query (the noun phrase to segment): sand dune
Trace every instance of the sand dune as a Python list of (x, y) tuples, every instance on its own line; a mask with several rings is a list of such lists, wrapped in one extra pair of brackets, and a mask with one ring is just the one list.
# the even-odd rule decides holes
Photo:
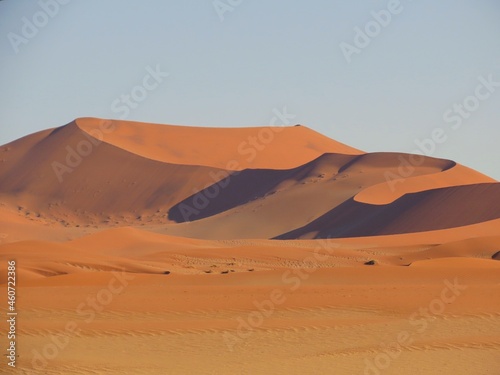
[[(16, 260), (18, 302), (18, 371), (29, 374), (331, 374), (394, 374), (485, 375), (498, 373), (500, 343), (500, 250), (500, 183), (453, 161), (393, 152), (366, 153), (332, 140), (304, 126), (275, 128), (255, 127), (234, 129), (190, 127), (83, 118), (57, 128), (35, 133), (0, 148), (0, 292), (7, 296), (7, 260)], [(7, 347), (4, 334), (0, 342)]]
[(405, 194), (419, 192), (432, 189), (457, 186), (485, 183), (497, 182), (493, 179), (461, 165), (455, 164), (447, 169), (439, 170), (434, 173), (425, 174), (417, 176), (413, 171), (410, 177), (403, 179), (401, 175), (397, 175), (393, 179), (389, 179), (389, 184), (387, 181), (367, 188), (363, 190), (354, 197), (354, 200), (361, 203), (376, 204), (380, 205), (385, 204), (389, 204), (400, 198)]
[[(177, 222), (196, 221), (184, 225), (167, 227), (171, 234), (200, 238), (283, 238), (345, 237), (430, 231), (467, 225), (500, 218), (499, 202), (495, 198), (499, 185), (489, 178), (445, 160), (426, 158), (418, 172), (420, 176), (410, 177), (407, 185), (414, 194), (406, 193), (401, 189), (391, 193), (384, 173), (396, 173), (399, 167), (396, 161), (408, 155), (393, 153), (376, 153), (353, 157), (335, 154), (326, 154), (302, 167), (277, 173), (266, 170), (247, 170), (227, 181), (222, 193), (208, 200), (215, 188), (211, 187), (188, 198), (173, 207), (168, 216)], [(196, 203), (205, 198), (208, 204), (201, 209), (197, 209)], [(436, 215), (432, 212), (437, 201), (443, 207)], [(474, 181), (492, 184), (475, 185)], [(257, 221), (263, 224), (258, 226), (252, 224)], [(450, 190), (435, 188), (445, 186)], [(440, 180), (440, 174), (446, 175)], [(459, 212), (459, 217), (452, 212)], [(469, 193), (473, 195), (464, 199)]]
[(305, 227), (293, 231), (278, 237), (280, 239), (304, 237), (309, 238), (348, 237), (370, 236), (374, 235), (419, 232), (458, 227), (496, 219), (500, 217), (500, 201), (498, 197), (500, 193), (500, 183), (491, 183), (443, 188), (416, 193), (408, 194), (389, 205), (369, 205), (357, 203), (353, 200), (348, 201)]
[[(140, 156), (167, 163), (208, 166), (228, 170), (241, 170), (249, 168), (263, 168), (286, 169), (301, 165), (327, 152), (331, 152), (355, 155), (363, 152), (330, 139), (304, 126), (229, 128), (190, 127), (139, 123), (135, 122), (111, 120), (111, 124), (107, 125), (112, 131), (103, 134), (103, 141)], [(88, 118), (75, 120), (76, 125), (90, 135), (100, 128), (103, 120)], [(289, 152), (292, 150), (300, 150), (300, 152)]]
[[(2, 181), (0, 188), (4, 194), (10, 194), (5, 201), (14, 201), (21, 211), (29, 210), (39, 217), (66, 223), (92, 225), (119, 222), (136, 221), (139, 216), (144, 215), (165, 219), (169, 208), (180, 200), (192, 194), (194, 189), (200, 189), (227, 175), (225, 171), (207, 167), (169, 164), (143, 158), (103, 142), (92, 147), (88, 155), (83, 157), (68, 151), (64, 145), (76, 152), (81, 141), (91, 144), (74, 123), (47, 134), (28, 150), (23, 149), (24, 144), (12, 143), (0, 173)], [(67, 166), (68, 160), (74, 163), (59, 174), (54, 170), (54, 162)], [(22, 152), (25, 156), (19, 157)]]
[[(217, 239), (224, 238), (277, 238), (346, 237), (428, 231), (472, 224), (499, 218), (498, 206), (493, 201), (496, 193), (494, 180), (448, 160), (420, 157), (409, 175), (402, 173), (402, 161), (414, 161), (414, 156), (398, 153), (378, 153), (364, 154), (322, 136), (303, 126), (284, 128), (269, 147), (259, 151), (260, 162), (232, 168), (223, 169), (217, 168), (225, 160), (235, 160), (241, 156), (234, 145), (264, 128), (220, 129), (179, 127), (93, 119), (80, 119), (65, 126), (26, 137), (3, 147), (4, 161), (0, 166), (1, 192), (5, 206), (42, 224), (72, 228), (79, 226), (89, 230), (141, 224), (165, 226), (165, 231), (176, 236)], [(442, 208), (437, 216), (430, 212), (438, 200)], [(463, 199), (469, 192), (476, 195), (473, 199)]]

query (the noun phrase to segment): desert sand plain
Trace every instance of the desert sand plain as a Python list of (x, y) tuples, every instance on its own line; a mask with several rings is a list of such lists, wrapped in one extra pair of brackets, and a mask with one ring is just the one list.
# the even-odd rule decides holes
[[(0, 374), (350, 374), (500, 375), (500, 182), (449, 160), (390, 152), (366, 153), (323, 136), (305, 126), (230, 128), (202, 128), (82, 118), (57, 128), (36, 133), (0, 147), (0, 272), (2, 312), (7, 310), (7, 261), (16, 260), (17, 358), (15, 370), (2, 361)], [(9, 347), (6, 335), (2, 334), (1, 349)]]

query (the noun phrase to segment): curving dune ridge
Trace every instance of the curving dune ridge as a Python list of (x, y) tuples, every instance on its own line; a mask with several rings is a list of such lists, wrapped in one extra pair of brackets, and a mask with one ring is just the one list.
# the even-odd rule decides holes
[[(132, 153), (150, 159), (174, 164), (207, 166), (230, 170), (241, 170), (249, 168), (261, 168), (284, 169), (301, 165), (327, 152), (337, 152), (352, 155), (363, 154), (361, 151), (330, 139), (304, 126), (281, 126), (234, 128), (222, 128), (194, 127), (139, 123), (126, 121), (106, 120), (110, 123), (105, 125), (113, 131), (101, 133), (105, 142)], [(75, 119), (75, 124), (83, 131), (91, 135), (100, 128), (103, 120), (89, 118)]]

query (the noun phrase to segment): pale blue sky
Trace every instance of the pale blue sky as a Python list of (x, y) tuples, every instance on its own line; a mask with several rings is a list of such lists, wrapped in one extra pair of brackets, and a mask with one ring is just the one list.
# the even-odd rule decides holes
[[(415, 141), (430, 137), (434, 128), (442, 128), (447, 138), (431, 155), (452, 159), (500, 180), (500, 138), (500, 87), (480, 88), (481, 99), (468, 98), (466, 118), (443, 121), (443, 115), (470, 96), (474, 96), (481, 77), (500, 83), (500, 2), (496, 0), (402, 0), (390, 22), (347, 62), (339, 45), (344, 41), (354, 46), (355, 28), (364, 29), (373, 18), (371, 12), (387, 9), (389, 1), (219, 0), (226, 4), (237, 4), (220, 19), (211, 0), (73, 0), (54, 11), (53, 17), (45, 16), (39, 1), (5, 0), (0, 2), (0, 145), (39, 130), (62, 125), (78, 117), (120, 118), (125, 113), (112, 111), (112, 103), (141, 83), (149, 66), (170, 73), (125, 118), (149, 122), (209, 126), (253, 126), (270, 124), (275, 108), (296, 115), (292, 122), (306, 125), (330, 137), (366, 151), (415, 151)], [(24, 17), (41, 25), (35, 37), (23, 33)], [(48, 4), (57, 0), (41, 0)]]

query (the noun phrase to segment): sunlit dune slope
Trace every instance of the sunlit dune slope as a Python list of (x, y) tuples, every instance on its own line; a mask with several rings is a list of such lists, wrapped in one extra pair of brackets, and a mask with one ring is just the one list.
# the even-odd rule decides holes
[[(303, 164), (325, 153), (330, 152), (357, 155), (363, 152), (326, 137), (304, 126), (288, 126), (229, 128), (219, 128), (163, 125), (113, 120), (107, 126), (111, 131), (102, 133), (105, 142), (143, 157), (168, 163), (188, 165), (201, 165), (230, 170), (240, 170), (248, 168), (260, 168), (283, 169), (292, 168)], [(78, 127), (88, 133), (96, 135), (104, 120), (88, 118), (74, 120)]]

